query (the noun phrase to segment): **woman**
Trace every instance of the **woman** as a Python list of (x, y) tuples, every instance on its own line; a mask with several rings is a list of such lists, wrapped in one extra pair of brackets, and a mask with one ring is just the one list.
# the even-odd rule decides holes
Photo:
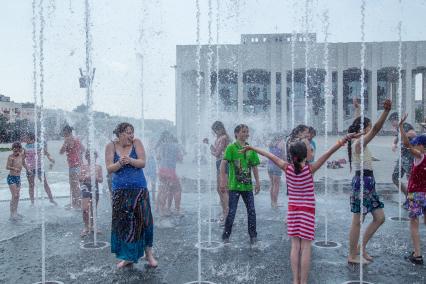
[(142, 142), (138, 139), (134, 137), (134, 127), (128, 123), (121, 123), (115, 128), (114, 133), (118, 139), (109, 143), (106, 147), (105, 152), (105, 158), (107, 171), (112, 175), (112, 201), (113, 207), (111, 237), (111, 251), (116, 254), (117, 258), (122, 260), (117, 265), (118, 268), (124, 268), (138, 262), (139, 258), (143, 256), (144, 252), (149, 267), (156, 267), (158, 264), (154, 257), (152, 252), (153, 238), (153, 221), (150, 204), (149, 195), (143, 170), (145, 163), (145, 152)]
[[(220, 182), (219, 178), (220, 170), (220, 165), (226, 148), (230, 142), (230, 139), (227, 133), (223, 123), (220, 121), (215, 121), (211, 127), (215, 135), (216, 135), (216, 139), (214, 145), (210, 145), (210, 150), (212, 155), (216, 158), (217, 180), (217, 191), (219, 195), (222, 209), (222, 215), (220, 219), (221, 224), (224, 224), (225, 219), (228, 214), (228, 190), (220, 191)], [(207, 137), (204, 142), (208, 143)], [(229, 169), (225, 169), (227, 174), (228, 170)]]

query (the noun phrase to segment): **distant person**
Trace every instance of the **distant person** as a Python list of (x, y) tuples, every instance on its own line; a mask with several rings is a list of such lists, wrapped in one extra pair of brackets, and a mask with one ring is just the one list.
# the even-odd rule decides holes
[(148, 186), (151, 190), (152, 201), (154, 205), (156, 212), (158, 209), (158, 198), (156, 198), (157, 175), (157, 164), (155, 156), (154, 148), (153, 143), (150, 143), (150, 148), (148, 149), (146, 166), (145, 167), (144, 172), (147, 179)]
[(308, 129), (308, 136), (307, 138), (311, 147), (312, 151), (312, 159), (309, 161), (307, 162), (312, 163), (315, 161), (316, 146), (316, 143), (314, 139), (315, 138), (317, 134), (315, 128), (314, 128), (310, 126)]
[(306, 142), (302, 141), (297, 141), (290, 144), (289, 151), (292, 157), (292, 162), (289, 163), (278, 157), (273, 153), (265, 151), (259, 148), (247, 145), (240, 152), (245, 153), (248, 151), (254, 151), (268, 158), (281, 170), (285, 172), (289, 192), (288, 215), (288, 235), (291, 239), (291, 251), (290, 256), (293, 279), (293, 283), (308, 283), (308, 277), (310, 268), (311, 252), (311, 244), (315, 237), (315, 197), (313, 175), (326, 161), (327, 159), (347, 142), (356, 135), (350, 134), (341, 139), (317, 160), (317, 161), (310, 165), (307, 160), (312, 154), (312, 150)]
[[(43, 149), (44, 154), (52, 165), (55, 161), (47, 150), (46, 142), (43, 148), (40, 143), (36, 143), (36, 136), (32, 133), (28, 133), (26, 137), (26, 143), (24, 147), (25, 160), (27, 167), (27, 171), (26, 175), (28, 180), (29, 186), (29, 194), (31, 205), (34, 205), (34, 197), (35, 177), (37, 173), (38, 180), (41, 182), (42, 180), (41, 157), (42, 157), (41, 153)], [(44, 188), (47, 195), (51, 204), (57, 205), (53, 198), (50, 187), (47, 180), (45, 172), (43, 178)]]
[(292, 143), (306, 139), (309, 137), (309, 127), (305, 125), (301, 124), (299, 124), (293, 129), (292, 130), (287, 139), (286, 144), (286, 157), (288, 162), (291, 162), (291, 156), (289, 153), (289, 147)]
[(118, 139), (107, 144), (105, 151), (105, 160), (108, 173), (112, 175), (112, 190), (113, 194), (112, 199), (113, 204), (111, 236), (111, 252), (115, 254), (117, 258), (122, 260), (117, 265), (118, 269), (130, 266), (137, 262), (145, 254), (149, 267), (157, 267), (158, 264), (153, 255), (152, 249), (153, 243), (153, 228), (154, 230), (149, 194), (143, 169), (146, 161), (144, 147), (140, 139), (134, 137), (134, 127), (130, 124), (125, 122), (118, 124), (114, 132)]
[[(348, 129), (348, 133), (361, 134), (361, 127), (365, 134), (363, 139), (357, 138), (353, 144), (349, 140), (348, 147), (348, 154), (350, 169), (352, 171), (352, 152), (354, 160), (355, 175), (352, 180), (352, 189), (350, 199), (351, 212), (353, 212), (351, 228), (349, 234), (349, 250), (348, 263), (361, 263), (368, 264), (373, 258), (367, 253), (366, 248), (369, 241), (377, 230), (385, 221), (385, 217), (383, 209), (384, 205), (380, 200), (379, 196), (376, 192), (372, 161), (372, 154), (367, 146), (382, 128), (391, 109), (392, 103), (390, 100), (386, 100), (383, 106), (384, 110), (376, 123), (372, 126), (370, 119), (364, 116), (364, 121), (361, 125), (361, 117), (357, 117), (353, 122)], [(367, 227), (364, 233), (363, 242), (360, 249), (359, 245), (358, 247), (361, 222), (360, 219), (362, 213), (363, 219), (367, 213), (372, 213), (373, 221)], [(363, 148), (364, 154), (362, 163), (363, 173), (363, 181), (361, 181), (361, 148)], [(360, 197), (361, 183), (364, 184), (362, 207)], [(362, 253), (363, 259), (358, 255)], [(360, 144), (363, 140), (363, 145)]]
[[(230, 141), (229, 135), (227, 133), (223, 123), (220, 121), (215, 121), (211, 127), (213, 131), (216, 136), (216, 141), (215, 139), (214, 145), (210, 145), (210, 152), (216, 159), (217, 187), (217, 191), (219, 195), (222, 209), (222, 216), (220, 216), (219, 220), (221, 224), (224, 224), (225, 219), (228, 213), (228, 202), (229, 198), (227, 189), (223, 190), (224, 191), (220, 190), (220, 165), (223, 158), (224, 152)], [(208, 144), (209, 142), (207, 138), (205, 138), (204, 143)], [(226, 173), (229, 170), (226, 168)]]
[(9, 170), (9, 173), (7, 177), (7, 183), (9, 187), (11, 193), (10, 210), (10, 216), (9, 220), (13, 222), (24, 219), (22, 215), (17, 213), (18, 205), (20, 197), (21, 179), (20, 174), (21, 176), (22, 167), (26, 167), (25, 163), (24, 154), (22, 147), (20, 142), (14, 142), (12, 145), (12, 149), (13, 153), (8, 156), (6, 167), (6, 170)]
[(85, 158), (87, 162), (82, 164), (79, 178), (80, 184), (81, 195), (82, 205), (82, 215), (84, 224), (84, 228), (81, 233), (81, 237), (87, 236), (91, 232), (98, 233), (100, 231), (94, 232), (93, 223), (93, 191), (95, 192), (95, 206), (99, 205), (98, 204), (99, 196), (99, 183), (103, 183), (103, 177), (102, 170), (101, 166), (96, 163), (98, 155), (96, 151), (93, 153), (94, 157), (94, 178), (95, 186), (93, 190), (92, 182), (92, 177), (91, 173), (92, 169), (92, 166), (90, 158), (90, 153), (86, 149)]
[[(408, 181), (409, 179), (414, 159), (412, 154), (410, 150), (402, 144), (401, 145), (401, 166), (399, 161), (399, 150), (392, 175), (392, 180), (396, 187), (399, 188), (399, 179), (403, 177), (405, 173)], [(397, 152), (398, 148), (399, 132), (399, 118), (397, 112), (392, 112), (394, 113), (390, 114), (388, 119), (396, 132), (395, 138), (393, 139), (392, 148), (392, 152)], [(416, 135), (414, 128), (410, 123), (404, 122), (402, 126), (403, 126), (406, 136), (410, 139), (414, 138)], [(401, 191), (407, 196), (407, 187), (405, 183), (401, 182)], [(400, 165), (401, 167), (401, 172), (399, 172)]]
[(181, 196), (182, 190), (180, 182), (176, 172), (176, 163), (183, 160), (183, 154), (176, 138), (168, 131), (163, 131), (156, 145), (155, 150), (158, 164), (159, 188), (158, 198), (159, 206), (159, 211), (161, 216), (167, 216), (171, 214), (170, 207), (171, 209), (172, 199), (175, 203), (175, 209), (176, 215), (181, 215)]
[[(267, 166), (268, 175), (270, 179), (270, 185), (271, 183), (270, 192), (271, 204), (271, 208), (276, 209), (278, 208), (278, 198), (282, 173), (282, 170), (271, 160), (269, 160)], [(285, 137), (281, 134), (275, 134), (268, 146), (269, 152), (271, 153), (280, 159), (284, 159), (285, 144), (284, 146)]]
[(64, 138), (64, 142), (60, 150), (60, 154), (66, 153), (69, 170), (69, 180), (70, 188), (71, 204), (66, 206), (66, 208), (80, 208), (81, 203), (80, 196), (79, 181), (80, 169), (82, 162), (82, 155), (84, 151), (84, 148), (78, 138), (74, 137), (72, 133), (73, 129), (71, 126), (67, 125), (62, 129), (62, 135)]
[[(257, 166), (261, 163), (256, 152), (250, 150), (243, 153), (239, 152), (248, 145), (247, 140), (249, 136), (249, 129), (247, 125), (243, 124), (238, 124), (234, 130), (236, 141), (227, 146), (223, 159), (220, 166), (220, 189), (223, 191), (229, 188), (229, 211), (225, 223), (225, 227), (222, 236), (223, 243), (229, 243), (229, 241), (238, 205), (239, 197), (241, 196), (245, 204), (247, 210), (248, 226), (248, 232), (251, 245), (257, 245), (256, 215), (254, 200), (252, 178), (252, 171), (255, 179), (255, 183), (254, 190), (257, 195), (260, 191), (260, 183), (258, 170)], [(228, 180), (225, 170), (229, 163), (229, 167)]]
[(408, 191), (406, 204), (406, 209), (408, 209), (410, 221), (410, 231), (413, 244), (414, 250), (407, 258), (411, 263), (418, 265), (423, 265), (423, 259), (421, 251), (419, 228), (419, 217), (423, 215), (425, 225), (426, 223), (426, 150), (426, 134), (417, 136), (410, 141), (407, 136), (404, 129), (404, 122), (408, 115), (405, 115), (399, 123), (399, 127), (401, 135), (402, 144), (410, 151), (414, 158), (413, 166), (408, 183)]

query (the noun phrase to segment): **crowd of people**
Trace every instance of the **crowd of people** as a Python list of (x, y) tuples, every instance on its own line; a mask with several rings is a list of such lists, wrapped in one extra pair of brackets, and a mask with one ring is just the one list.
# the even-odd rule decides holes
[[(396, 151), (399, 139), (401, 140), (401, 159), (397, 161), (391, 180), (399, 187), (401, 177), (405, 174), (409, 185), (402, 183), (401, 190), (406, 196), (405, 204), (410, 220), (410, 229), (414, 250), (406, 259), (415, 264), (424, 264), (420, 248), (419, 217), (426, 215), (426, 160), (425, 156), (426, 134), (417, 135), (413, 126), (405, 122), (407, 114), (401, 118), (396, 114), (390, 114), (392, 103), (387, 99), (382, 106), (384, 110), (374, 124), (366, 117), (356, 117), (344, 136), (322, 154), (317, 153), (315, 128), (304, 125), (297, 125), (287, 137), (281, 133), (273, 134), (265, 150), (248, 144), (250, 129), (248, 125), (240, 124), (234, 128), (234, 143), (228, 134), (225, 125), (219, 121), (214, 122), (211, 128), (216, 138), (211, 145), (206, 137), (203, 142), (210, 147), (211, 155), (216, 159), (217, 191), (221, 207), (220, 223), (223, 227), (222, 241), (229, 244), (240, 196), (246, 207), (250, 245), (257, 245), (255, 197), (260, 191), (259, 166), (261, 162), (259, 155), (268, 158), (267, 171), (270, 181), (271, 209), (277, 209), (281, 178), (284, 174), (288, 198), (288, 208), (285, 220), (291, 243), (290, 260), (294, 283), (307, 283), (310, 265), (312, 242), (315, 238), (315, 190), (313, 175), (337, 150), (346, 145), (350, 170), (354, 173), (351, 184), (350, 206), (352, 215), (352, 221), (349, 233), (349, 244), (348, 263), (370, 263), (374, 259), (367, 251), (367, 244), (385, 221), (384, 204), (376, 190), (373, 165), (373, 154), (369, 148), (369, 144), (381, 130), (387, 118), (398, 133), (393, 142), (392, 150)], [(171, 215), (184, 216), (181, 207), (182, 187), (176, 171), (177, 164), (183, 160), (184, 152), (175, 136), (170, 131), (164, 131), (156, 143), (151, 141), (147, 152), (141, 140), (134, 136), (134, 127), (128, 123), (120, 123), (113, 132), (117, 137), (105, 146), (105, 163), (112, 204), (111, 250), (119, 260), (118, 269), (130, 266), (144, 256), (149, 266), (155, 268), (158, 264), (152, 249), (154, 229), (153, 210), (163, 218)], [(81, 209), (84, 227), (81, 233), (82, 238), (93, 232), (93, 207), (97, 205), (99, 197), (99, 185), (103, 180), (102, 166), (97, 163), (98, 154), (94, 152), (92, 157), (73, 133), (72, 127), (64, 126), (62, 133), (64, 141), (59, 154), (66, 154), (69, 169), (70, 203), (67, 207)], [(47, 144), (36, 143), (37, 136), (30, 132), (25, 139), (26, 145), (22, 147), (20, 141), (12, 144), (13, 153), (8, 157), (6, 169), (10, 171), (7, 179), (12, 197), (10, 204), (10, 221), (17, 221), (23, 217), (17, 212), (21, 186), (20, 177), (23, 167), (27, 172), (30, 200), (34, 204), (34, 185), (35, 175), (41, 181), (51, 203), (56, 204), (42, 167), (44, 155), (51, 163), (55, 162), (47, 150)], [(361, 245), (359, 241), (361, 223), (369, 212), (374, 219), (367, 225)], [(150, 193), (154, 202), (152, 210)]]

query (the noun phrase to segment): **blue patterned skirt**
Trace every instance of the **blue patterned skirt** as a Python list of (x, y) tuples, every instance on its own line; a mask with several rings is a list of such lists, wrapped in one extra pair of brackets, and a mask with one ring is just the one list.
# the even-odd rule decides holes
[[(374, 176), (369, 176), (365, 175), (367, 176), (363, 176), (364, 181), (363, 200), (363, 209), (362, 213), (365, 214), (369, 213), (375, 210), (375, 209), (384, 208), (384, 204), (380, 200), (375, 188), (375, 181)], [(361, 213), (360, 210), (361, 201), (360, 199), (361, 177), (357, 175), (355, 175), (352, 180), (352, 190), (350, 198), (351, 212), (354, 213)]]
[(145, 247), (152, 247), (153, 241), (153, 219), (150, 206), (149, 193), (145, 187), (140, 189), (121, 189), (113, 191), (112, 201), (113, 205), (112, 214), (111, 245), (111, 252), (116, 254), (116, 258), (137, 263), (140, 257), (144, 255)]

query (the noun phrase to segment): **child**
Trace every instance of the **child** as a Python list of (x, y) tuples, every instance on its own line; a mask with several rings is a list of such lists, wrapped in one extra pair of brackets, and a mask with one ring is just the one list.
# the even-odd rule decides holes
[[(363, 181), (361, 181), (361, 139), (357, 139), (354, 143), (353, 148), (350, 140), (348, 144), (348, 153), (350, 168), (352, 171), (352, 152), (354, 152), (354, 166), (356, 171), (352, 181), (352, 190), (350, 198), (351, 211), (353, 214), (351, 227), (349, 235), (349, 250), (348, 263), (353, 264), (357, 264), (361, 262), (367, 264), (373, 259), (366, 251), (366, 245), (376, 231), (384, 222), (385, 218), (383, 209), (384, 205), (380, 200), (375, 188), (375, 182), (372, 165), (372, 155), (367, 146), (368, 144), (376, 135), (381, 129), (391, 109), (392, 102), (386, 99), (383, 106), (384, 110), (377, 121), (372, 128), (371, 122), (368, 118), (364, 117), (363, 127), (365, 135), (363, 141), (364, 154), (363, 163)], [(363, 197), (363, 206), (362, 213), (364, 218), (366, 214), (371, 212), (373, 216), (373, 221), (369, 224), (364, 233), (362, 248), (363, 259), (360, 259), (358, 243), (359, 239), (361, 221), (360, 220), (361, 209), (360, 190), (362, 182), (364, 184)], [(361, 129), (361, 117), (357, 117), (349, 128), (347, 133), (360, 133)]]
[[(81, 194), (82, 204), (82, 212), (84, 225), (84, 229), (81, 233), (81, 237), (87, 236), (93, 229), (93, 206), (91, 172), (92, 171), (91, 167), (90, 154), (88, 149), (85, 154), (85, 159), (87, 160), (87, 164), (82, 164), (80, 173), (79, 177)], [(96, 207), (99, 199), (99, 188), (98, 184), (103, 182), (102, 169), (100, 165), (96, 164), (96, 160), (98, 156), (97, 152), (95, 150), (94, 154), (95, 164), (95, 181)]]
[(14, 142), (12, 145), (12, 149), (13, 153), (8, 156), (7, 162), (6, 169), (10, 171), (7, 177), (7, 182), (9, 186), (12, 197), (10, 203), (10, 216), (9, 221), (16, 221), (20, 220), (24, 217), (17, 213), (18, 206), (20, 195), (21, 180), (20, 177), (22, 167), (26, 167), (24, 157), (24, 152), (22, 151), (22, 147), (20, 142)]
[(407, 200), (405, 205), (408, 210), (410, 219), (410, 227), (411, 237), (413, 242), (414, 250), (407, 258), (411, 263), (418, 265), (423, 265), (423, 259), (421, 253), (419, 230), (419, 222), (418, 217), (423, 215), (426, 224), (426, 157), (425, 153), (426, 141), (426, 134), (416, 136), (410, 143), (404, 129), (404, 122), (407, 117), (407, 113), (399, 123), (399, 127), (403, 144), (410, 151), (414, 158), (412, 170), (408, 183), (408, 191)]
[(308, 133), (308, 138), (307, 138), (310, 144), (310, 146), (312, 150), (312, 156), (311, 160), (307, 161), (310, 163), (313, 163), (315, 160), (316, 147), (316, 143), (314, 139), (314, 138), (316, 135), (316, 130), (312, 127), (310, 126), (308, 129), (309, 135)]
[[(47, 150), (47, 146), (41, 147), (40, 143), (36, 144), (36, 139), (34, 133), (29, 133), (26, 138), (26, 144), (24, 147), (25, 162), (27, 166), (27, 177), (29, 185), (29, 194), (31, 202), (31, 205), (34, 205), (34, 197), (35, 177), (36, 173), (39, 181), (42, 181), (41, 171), (41, 153), (43, 149), (44, 154), (52, 164), (56, 163)], [(58, 205), (53, 199), (50, 187), (44, 174), (43, 178), (44, 188), (47, 195), (51, 204)], [(37, 144), (37, 149), (35, 148)], [(37, 165), (35, 164), (37, 160)]]
[(224, 243), (229, 243), (229, 241), (240, 195), (241, 195), (246, 206), (248, 217), (248, 230), (251, 245), (255, 245), (257, 242), (256, 219), (256, 215), (254, 203), (253, 189), (251, 172), (253, 171), (256, 183), (255, 186), (255, 194), (259, 194), (260, 188), (259, 177), (257, 165), (261, 163), (256, 152), (252, 151), (247, 151), (243, 153), (238, 152), (248, 145), (246, 142), (249, 136), (249, 129), (247, 125), (241, 124), (234, 129), (234, 134), (237, 141), (227, 146), (225, 152), (223, 159), (220, 165), (220, 189), (224, 191), (227, 187), (227, 178), (225, 170), (229, 162), (228, 189), (229, 187), (229, 200), (228, 204), (229, 210), (226, 218), (224, 230), (222, 236)]
[[(271, 206), (274, 210), (278, 208), (278, 197), (280, 185), (280, 181), (282, 173), (281, 169), (278, 167), (270, 160), (267, 165), (268, 174), (270, 179), (271, 187), (270, 192), (271, 202)], [(273, 138), (269, 145), (269, 151), (280, 159), (284, 159), (284, 136), (280, 134), (276, 134)]]
[(288, 236), (291, 237), (291, 253), (290, 257), (294, 283), (307, 283), (310, 265), (311, 251), (311, 243), (314, 239), (315, 227), (315, 200), (313, 175), (324, 163), (328, 158), (348, 141), (356, 135), (351, 134), (346, 136), (340, 140), (317, 160), (314, 164), (306, 163), (312, 154), (308, 143), (304, 141), (298, 141), (294, 142), (289, 145), (289, 153), (292, 158), (292, 162), (287, 162), (277, 157), (273, 154), (258, 148), (250, 146), (245, 146), (242, 152), (252, 150), (266, 157), (276, 164), (281, 169), (285, 172), (288, 188), (289, 195), (288, 210)]

